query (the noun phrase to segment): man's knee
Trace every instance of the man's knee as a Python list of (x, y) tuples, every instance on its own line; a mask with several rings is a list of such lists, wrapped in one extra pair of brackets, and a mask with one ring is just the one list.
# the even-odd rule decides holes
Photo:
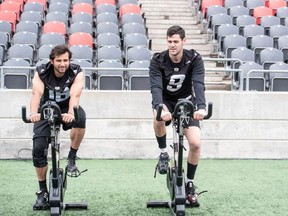
[(48, 152), (48, 148), (49, 142), (47, 137), (35, 137), (33, 140), (33, 152), (32, 150), (33, 162), (34, 166), (39, 168), (44, 167), (48, 164), (47, 159)]

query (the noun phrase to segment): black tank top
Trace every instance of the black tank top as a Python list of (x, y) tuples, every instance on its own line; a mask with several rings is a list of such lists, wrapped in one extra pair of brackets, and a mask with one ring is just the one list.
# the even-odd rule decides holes
[(57, 78), (54, 74), (54, 69), (53, 65), (49, 62), (49, 63), (41, 65), (36, 68), (36, 70), (38, 73), (40, 78), (44, 84), (44, 93), (41, 100), (40, 106), (41, 106), (48, 100), (54, 101), (57, 103), (61, 110), (65, 110), (69, 108), (70, 90), (71, 86), (73, 83), (78, 73), (82, 71), (80, 66), (75, 64), (70, 64), (70, 65), (66, 71), (64, 76), (60, 78)]

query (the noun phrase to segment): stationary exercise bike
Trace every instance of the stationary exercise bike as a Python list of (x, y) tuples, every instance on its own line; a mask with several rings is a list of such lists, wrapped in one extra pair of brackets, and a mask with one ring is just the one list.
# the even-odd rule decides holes
[[(67, 165), (64, 172), (60, 165), (60, 146), (59, 137), (61, 122), (61, 111), (59, 107), (56, 103), (51, 101), (47, 101), (41, 108), (40, 115), (41, 113), (41, 120), (47, 120), (50, 126), (51, 133), (50, 138), (51, 145), (51, 149), (52, 167), (50, 171), (49, 180), (49, 203), (51, 216), (57, 216), (64, 215), (64, 210), (69, 209), (87, 209), (88, 205), (84, 203), (64, 203), (64, 198), (65, 192), (67, 188)], [(26, 123), (31, 123), (31, 120), (26, 118), (26, 108), (24, 105), (22, 108), (22, 120)], [(78, 111), (77, 107), (74, 107), (74, 111), (75, 119), (74, 121), (78, 122), (79, 120)], [(74, 177), (78, 177), (81, 173), (77, 170), (77, 172), (68, 176)]]
[[(196, 207), (186, 199), (186, 195), (185, 186), (185, 182), (184, 178), (185, 174), (183, 166), (183, 149), (185, 149), (183, 142), (184, 132), (184, 128), (188, 128), (189, 122), (195, 110), (195, 107), (191, 101), (187, 99), (180, 99), (177, 103), (174, 110), (172, 114), (173, 142), (173, 159), (172, 166), (168, 168), (168, 171), (166, 176), (167, 180), (167, 187), (170, 193), (171, 200), (167, 201), (147, 201), (147, 207), (161, 207), (170, 208), (172, 215), (181, 216), (185, 216), (185, 207)], [(208, 103), (208, 114), (203, 118), (208, 120), (212, 115), (212, 103)], [(157, 110), (156, 120), (160, 121), (163, 104), (160, 104)]]

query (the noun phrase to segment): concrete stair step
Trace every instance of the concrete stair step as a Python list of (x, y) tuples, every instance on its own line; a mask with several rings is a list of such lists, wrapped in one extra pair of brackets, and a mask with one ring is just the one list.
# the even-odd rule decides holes
[[(143, 4), (142, 3), (141, 9), (142, 9), (149, 8), (147, 9), (154, 8), (168, 8), (166, 7), (165, 7), (165, 3), (161, 3), (160, 1), (160, 3), (155, 1), (154, 3), (147, 3), (147, 2)], [(175, 2), (174, 1), (167, 3), (166, 1), (166, 5), (170, 4), (169, 5), (168, 9), (169, 8), (173, 8), (175, 7), (183, 9), (187, 9), (189, 5), (188, 6), (187, 2), (181, 1), (183, 2)]]
[[(210, 57), (210, 51), (206, 50), (197, 50), (198, 53), (201, 54), (202, 57)], [(152, 54), (157, 52), (161, 52), (166, 49), (167, 49), (167, 47), (164, 49), (157, 49), (159, 48), (157, 45), (157, 47), (153, 49), (152, 47)]]
[(173, 11), (175, 12), (169, 11), (154, 11), (146, 10), (142, 10), (143, 13), (145, 13), (145, 17), (154, 16), (165, 16), (163, 15), (169, 16), (171, 15), (172, 16), (185, 17), (191, 17), (192, 19), (192, 15), (191, 12), (177, 12)]
[[(149, 38), (153, 39), (152, 35), (160, 35), (165, 38), (166, 37), (167, 29), (171, 26), (166, 26), (161, 28), (157, 28), (157, 26), (153, 26), (153, 29), (152, 27), (148, 27), (147, 32), (148, 30)], [(186, 36), (187, 35), (199, 35), (201, 34), (201, 30), (196, 28), (195, 25), (193, 29), (188, 28), (190, 29), (185, 29)], [(185, 28), (184, 26), (183, 28)], [(150, 34), (151, 32), (151, 36)]]
[[(185, 47), (187, 49), (194, 49), (198, 51), (208, 51), (210, 54), (211, 48), (209, 45), (195, 44), (186, 44)], [(163, 50), (167, 49), (167, 45), (165, 44), (153, 44), (153, 41), (152, 43), (152, 50)]]
[(162, 7), (158, 7), (154, 6), (156, 7), (150, 6), (151, 7), (146, 7), (145, 4), (141, 7), (141, 11), (146, 13), (145, 11), (158, 12), (158, 13), (165, 12), (169, 12), (173, 14), (175, 12), (181, 13), (182, 12), (187, 13), (191, 13), (191, 8), (190, 8), (186, 6), (187, 7), (181, 7), (175, 4), (175, 6), (170, 6), (169, 4), (169, 7), (163, 7), (163, 4)]
[[(186, 42), (185, 45), (192, 45), (197, 44), (195, 45), (199, 44), (203, 44), (201, 45), (205, 44), (205, 45), (207, 44), (205, 39), (190, 39), (186, 38)], [(155, 37), (152, 41), (152, 45), (157, 44), (161, 45), (165, 44), (166, 46), (167, 42), (164, 38), (164, 41), (162, 37), (162, 39), (158, 38), (160, 39), (155, 39)]]
[(146, 22), (146, 26), (158, 24), (156, 25), (182, 25), (180, 26), (185, 25), (195, 25), (197, 24), (196, 20), (193, 20), (189, 18), (183, 19), (173, 20), (175, 19), (165, 19), (165, 16), (164, 19), (147, 19)]
[[(186, 40), (189, 40), (187, 41), (194, 39), (203, 39), (207, 40), (207, 36), (204, 34), (200, 34), (196, 33), (194, 34), (189, 34), (187, 35), (186, 33)], [(153, 40), (158, 39), (156, 40), (160, 39), (166, 41), (166, 33), (167, 29), (165, 32), (163, 30), (163, 34), (155, 34), (152, 32), (149, 33), (149, 38), (152, 39), (153, 37)]]
[[(163, 29), (167, 31), (167, 27), (168, 28), (174, 24), (172, 23), (162, 21), (164, 22), (162, 24), (146, 23), (146, 28), (147, 26), (149, 32), (150, 29), (155, 29), (155, 30), (159, 29)], [(199, 27), (195, 25), (185, 24), (186, 23), (182, 24), (178, 23), (180, 25), (185, 29), (185, 33), (187, 28), (187, 31), (196, 30), (198, 30), (200, 34), (200, 30)]]
[(159, 14), (161, 13), (154, 15), (146, 15), (146, 12), (144, 17), (148, 20), (160, 20), (158, 21), (166, 20), (175, 21), (173, 20), (178, 21), (185, 21), (182, 19), (188, 19), (193, 21), (193, 23), (197, 23), (197, 19), (196, 18), (191, 16), (192, 15), (182, 16), (175, 16), (172, 14), (168, 15), (164, 14)]

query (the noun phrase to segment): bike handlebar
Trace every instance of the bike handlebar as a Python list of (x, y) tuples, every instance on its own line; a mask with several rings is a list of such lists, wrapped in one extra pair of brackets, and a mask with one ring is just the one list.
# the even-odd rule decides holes
[[(44, 105), (42, 105), (40, 112), (41, 116), (41, 120), (43, 120), (45, 119), (44, 115), (45, 109), (50, 108), (52, 108), (57, 113), (53, 113), (53, 118), (55, 118), (61, 120), (61, 111), (59, 107), (56, 103), (51, 101), (47, 101)], [(32, 123), (30, 119), (26, 117), (26, 106), (22, 106), (22, 120), (26, 123)], [(78, 122), (79, 120), (78, 110), (77, 106), (74, 106), (73, 108), (74, 114), (74, 118), (75, 118), (73, 122)]]
[[(189, 106), (190, 111), (189, 113), (192, 118), (195, 111), (195, 107), (193, 103), (190, 100), (186, 99), (182, 99), (184, 100), (179, 100), (176, 105), (173, 113), (172, 114), (173, 119), (179, 115), (178, 111), (181, 105), (185, 104)], [(159, 104), (156, 111), (157, 111), (156, 120), (158, 121), (162, 121), (161, 115), (163, 107), (163, 104)], [(213, 104), (214, 103), (210, 102), (208, 104), (208, 110), (207, 115), (202, 119), (208, 119), (212, 116)]]

